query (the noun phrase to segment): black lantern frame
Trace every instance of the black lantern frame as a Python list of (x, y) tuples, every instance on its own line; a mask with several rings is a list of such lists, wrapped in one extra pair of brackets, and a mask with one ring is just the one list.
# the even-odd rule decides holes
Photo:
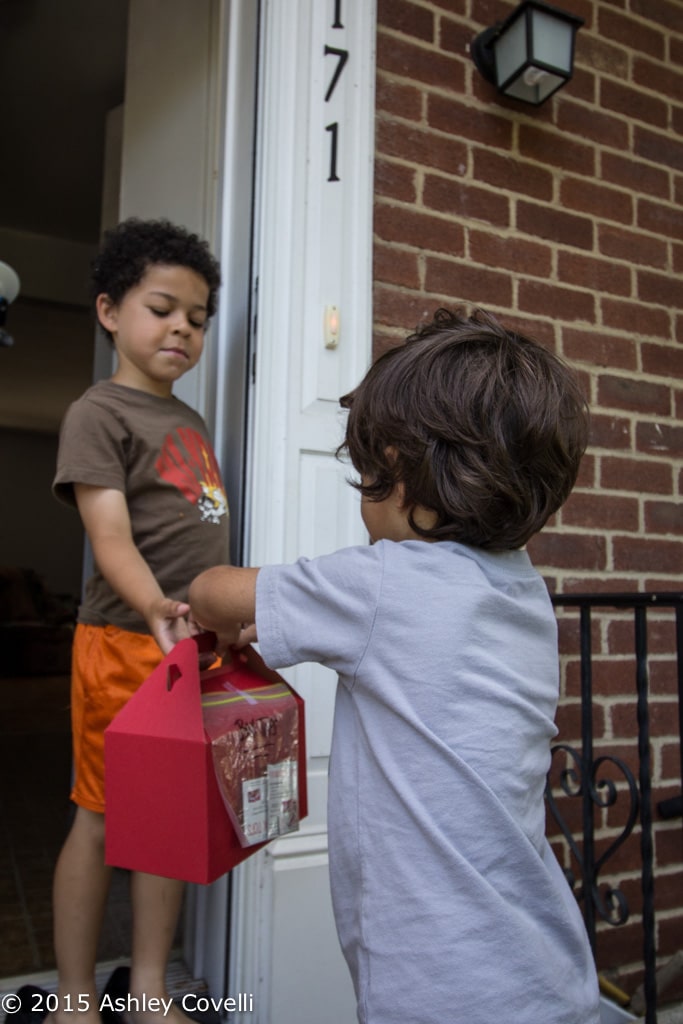
[(571, 79), (573, 72), (575, 38), (577, 30), (584, 24), (584, 19), (539, 0), (523, 0), (508, 18), (483, 31), (472, 41), (470, 49), (474, 63), (484, 78), (495, 85), (500, 93), (538, 107)]

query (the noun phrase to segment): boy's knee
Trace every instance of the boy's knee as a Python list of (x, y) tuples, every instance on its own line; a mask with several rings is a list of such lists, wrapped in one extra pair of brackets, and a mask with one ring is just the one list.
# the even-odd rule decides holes
[(74, 821), (72, 828), (85, 838), (102, 845), (104, 844), (105, 830), (105, 819), (103, 814), (78, 806), (77, 805)]

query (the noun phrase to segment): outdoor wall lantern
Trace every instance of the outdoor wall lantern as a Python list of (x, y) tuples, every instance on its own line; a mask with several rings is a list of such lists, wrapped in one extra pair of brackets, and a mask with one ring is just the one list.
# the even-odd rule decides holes
[(495, 84), (498, 90), (505, 95), (535, 105), (540, 105), (572, 78), (575, 34), (585, 20), (538, 0), (523, 0), (507, 19), (483, 31), (472, 41), (470, 49), (474, 63), (485, 79)]
[(20, 288), (20, 280), (13, 268), (4, 262), (0, 262), (0, 347), (12, 347), (13, 339), (5, 328), (8, 307), (18, 295)]

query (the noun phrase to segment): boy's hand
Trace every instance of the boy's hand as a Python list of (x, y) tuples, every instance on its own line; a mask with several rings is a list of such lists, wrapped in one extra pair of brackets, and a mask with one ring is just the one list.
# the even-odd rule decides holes
[(151, 606), (145, 617), (151, 631), (164, 655), (169, 653), (177, 642), (192, 635), (192, 631), (187, 619), (190, 609), (189, 604), (168, 598), (162, 597)]

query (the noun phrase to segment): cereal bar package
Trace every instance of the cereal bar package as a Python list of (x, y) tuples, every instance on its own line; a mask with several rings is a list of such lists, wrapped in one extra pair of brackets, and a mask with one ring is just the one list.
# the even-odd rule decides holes
[(249, 677), (243, 677), (239, 666), (227, 677), (219, 668), (214, 679), (206, 678), (203, 686), (202, 705), (205, 728), (210, 739), (218, 783), (229, 814), (242, 844), (247, 847), (299, 829), (298, 789), (299, 706), (290, 688), (282, 681), (254, 689), (248, 686)]

